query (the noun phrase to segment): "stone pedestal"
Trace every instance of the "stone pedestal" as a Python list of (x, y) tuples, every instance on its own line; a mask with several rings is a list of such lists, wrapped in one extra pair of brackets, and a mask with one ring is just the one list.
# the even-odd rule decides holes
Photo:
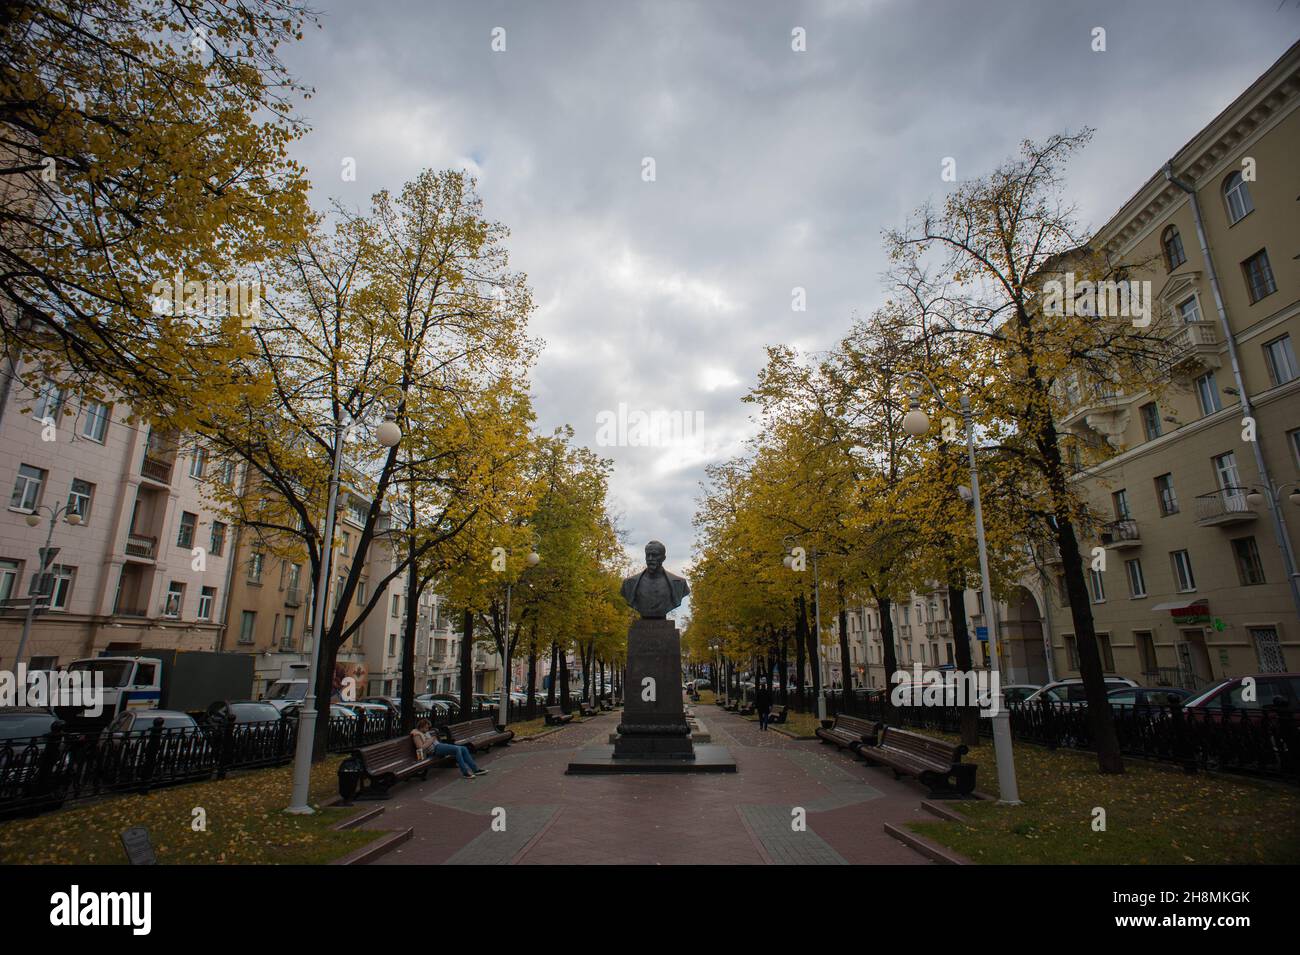
[(695, 746), (685, 714), (682, 689), (680, 638), (673, 622), (665, 619), (637, 619), (629, 629), (628, 642), (627, 677), (623, 715), (612, 744), (581, 750), (569, 765), (568, 773), (711, 772), (736, 772), (736, 763), (724, 747), (713, 745)]
[(630, 626), (628, 638), (627, 685), (623, 715), (613, 753), (615, 759), (663, 758), (668, 759), (692, 759), (694, 755), (689, 726), (686, 721), (681, 689), (680, 638), (673, 621), (639, 619)]

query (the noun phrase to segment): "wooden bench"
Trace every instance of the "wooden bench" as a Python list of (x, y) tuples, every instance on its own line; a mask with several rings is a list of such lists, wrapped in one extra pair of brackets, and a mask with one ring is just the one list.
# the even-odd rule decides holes
[(783, 724), (787, 722), (788, 712), (788, 707), (784, 705), (777, 705), (771, 709), (769, 719), (769, 724)]
[(579, 703), (580, 715), (585, 718), (597, 715), (599, 711), (594, 708), (589, 702), (583, 701)]
[(603, 711), (611, 711), (615, 708), (612, 699), (606, 697), (599, 699), (599, 708)]
[(544, 716), (545, 725), (552, 726), (565, 725), (573, 719), (572, 714), (565, 714), (559, 705), (545, 707)]
[(340, 796), (346, 804), (355, 799), (387, 799), (389, 787), (416, 774), (426, 779), (430, 767), (455, 761), (452, 756), (424, 757), (417, 754), (413, 738), (407, 735), (353, 750), (340, 766), (338, 772)]
[(883, 764), (893, 769), (896, 778), (905, 775), (914, 776), (930, 787), (932, 797), (967, 796), (974, 790), (977, 765), (970, 763), (961, 763), (961, 757), (969, 751), (965, 745), (949, 743), (907, 730), (885, 727), (878, 746), (859, 748), (859, 754), (869, 762)]
[(751, 701), (749, 701), (740, 706), (737, 711), (739, 715), (744, 716), (753, 715), (756, 711), (755, 704)]
[(867, 720), (847, 715), (836, 715), (832, 728), (818, 727), (814, 734), (824, 742), (834, 743), (838, 748), (847, 748), (856, 753), (865, 745), (874, 744), (880, 725)]
[(473, 752), (485, 751), (497, 743), (507, 744), (515, 736), (514, 731), (509, 729), (499, 730), (491, 718), (484, 717), (449, 725), (447, 729), (447, 741), (453, 744), (466, 746)]

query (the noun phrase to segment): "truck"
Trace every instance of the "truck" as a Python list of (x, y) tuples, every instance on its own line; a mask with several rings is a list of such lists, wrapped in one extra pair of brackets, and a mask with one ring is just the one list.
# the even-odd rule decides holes
[(67, 722), (85, 726), (105, 726), (120, 713), (129, 709), (163, 709), (202, 714), (214, 701), (250, 699), (254, 676), (254, 658), (251, 654), (167, 649), (145, 649), (138, 655), (109, 654), (74, 660), (68, 664), (68, 671), (102, 675), (103, 687), (101, 713), (88, 717), (84, 707), (56, 707), (56, 715)]
[(302, 702), (306, 695), (309, 668), (307, 663), (283, 663), (281, 667), (281, 677), (271, 684), (263, 698), (282, 711), (288, 706)]

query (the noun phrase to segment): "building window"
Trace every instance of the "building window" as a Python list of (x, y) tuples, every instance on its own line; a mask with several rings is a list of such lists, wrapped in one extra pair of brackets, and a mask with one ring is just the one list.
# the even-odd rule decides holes
[(1179, 507), (1175, 491), (1173, 486), (1171, 473), (1165, 473), (1155, 478), (1155, 483), (1162, 516), (1169, 516), (1179, 512)]
[(1266, 250), (1262, 249), (1241, 263), (1251, 301), (1253, 303), (1257, 302), (1276, 291), (1276, 286)]
[(1187, 261), (1180, 234), (1177, 228), (1171, 225), (1165, 229), (1162, 235), (1162, 245), (1165, 257), (1167, 270), (1172, 271)]
[(48, 420), (55, 420), (59, 417), (64, 401), (64, 390), (51, 380), (47, 380), (42, 387), (33, 406), (33, 419), (44, 423)]
[(1158, 406), (1154, 401), (1141, 406), (1140, 412), (1146, 440), (1150, 441), (1161, 436), (1161, 421)]
[(14, 598), (18, 591), (18, 584), (21, 572), (21, 562), (10, 560), (0, 560), (0, 602), (7, 601)]
[(202, 586), (198, 606), (197, 619), (203, 621), (209, 621), (212, 619), (216, 593), (215, 587), (207, 586)]
[(397, 634), (389, 634), (388, 651), (388, 656), (395, 656), (396, 654)]
[(1201, 410), (1203, 417), (1222, 410), (1222, 404), (1214, 372), (1210, 371), (1195, 380), (1195, 386)]
[(1289, 432), (1289, 436), (1297, 468), (1300, 469), (1300, 428)]
[(260, 552), (254, 552), (250, 554), (248, 564), (248, 581), (252, 583), (259, 583), (261, 582), (265, 559), (265, 555)]
[(1180, 319), (1185, 323), (1196, 323), (1202, 321), (1202, 315), (1199, 306), (1199, 302), (1197, 297), (1194, 295), (1181, 302), (1177, 306), (1177, 311)]
[(1101, 572), (1095, 569), (1090, 568), (1088, 580), (1093, 603), (1102, 603), (1106, 600), (1104, 588), (1104, 583)]
[(1253, 210), (1253, 204), (1247, 184), (1243, 178), (1240, 171), (1234, 171), (1224, 180), (1223, 191), (1230, 225), (1238, 222)]
[(82, 421), (80, 433), (83, 437), (101, 444), (105, 441), (111, 414), (110, 406), (102, 402), (91, 400), (83, 404), (84, 417)]
[(367, 580), (363, 578), (358, 582), (357, 589), (357, 605), (364, 607), (366, 602), (366, 596)]
[(76, 568), (59, 565), (56, 565), (51, 572), (52, 586), (49, 592), (49, 609), (55, 611), (67, 611), (75, 576)]
[(239, 644), (254, 644), (255, 634), (256, 611), (245, 610), (242, 613), (240, 633), (238, 640)]
[(1113, 511), (1116, 520), (1127, 520), (1132, 518), (1126, 489), (1121, 489), (1112, 493)]
[(201, 479), (205, 476), (207, 461), (207, 453), (206, 449), (196, 446), (191, 456), (189, 473), (192, 478)]
[(1196, 587), (1189, 554), (1185, 549), (1171, 552), (1171, 562), (1177, 591), (1183, 593), (1195, 591)]
[(165, 599), (163, 615), (170, 618), (179, 618), (182, 610), (185, 585), (181, 582), (171, 581)]
[(1080, 668), (1076, 640), (1074, 634), (1065, 634), (1064, 639), (1065, 647), (1067, 651), (1068, 668), (1077, 672)]
[(228, 487), (233, 485), (235, 469), (234, 462), (228, 459), (221, 461), (220, 470), (220, 479), (221, 483)]
[(1158, 667), (1152, 631), (1135, 631), (1134, 636), (1138, 651), (1139, 659), (1143, 675), (1147, 677), (1149, 682), (1158, 674)]
[(197, 523), (197, 515), (190, 512), (182, 512), (177, 542), (177, 546), (188, 549), (194, 547), (194, 540)]
[(73, 479), (70, 489), (67, 504), (68, 512), (78, 514), (83, 524), (88, 520), (94, 493), (94, 485), (79, 479)]
[(291, 648), (293, 644), (294, 628), (296, 619), (294, 615), (285, 615), (284, 620), (280, 641), (281, 649)]
[(219, 521), (214, 521), (211, 528), (210, 543), (209, 551), (212, 556), (221, 556), (223, 552), (226, 533), (226, 523)]
[(395, 618), (400, 616), (400, 602), (401, 600), (400, 595), (394, 594), (391, 601), (391, 616)]
[(335, 593), (334, 606), (336, 610), (342, 603), (345, 588), (346, 578), (341, 575), (337, 577)]
[(1103, 669), (1105, 673), (1115, 673), (1115, 666), (1110, 637), (1109, 633), (1097, 633), (1096, 638), (1099, 652)]
[(1276, 628), (1270, 627), (1250, 628), (1250, 637), (1255, 644), (1260, 671), (1268, 673), (1282, 673), (1287, 671), (1285, 659)]
[(1260, 585), (1266, 582), (1255, 538), (1251, 536), (1231, 540), (1240, 582), (1243, 586)]
[(289, 569), (287, 586), (291, 590), (297, 590), (300, 586), (300, 582), (302, 565), (295, 563), (290, 565)]
[(1283, 335), (1264, 344), (1263, 348), (1273, 385), (1280, 385), (1289, 382), (1297, 377), (1297, 363), (1292, 343), (1289, 335)]
[(1140, 559), (1132, 559), (1125, 562), (1129, 590), (1131, 598), (1141, 598), (1147, 595)]
[(40, 501), (41, 493), (47, 474), (45, 470), (24, 464), (20, 465), (11, 497), (10, 509), (31, 513), (34, 512)]

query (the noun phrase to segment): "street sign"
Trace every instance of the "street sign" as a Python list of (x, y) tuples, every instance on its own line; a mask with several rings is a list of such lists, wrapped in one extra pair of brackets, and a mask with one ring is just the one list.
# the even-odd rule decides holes
[(988, 627), (986, 626), (977, 626), (976, 629), (977, 640), (987, 642), (989, 638)]

